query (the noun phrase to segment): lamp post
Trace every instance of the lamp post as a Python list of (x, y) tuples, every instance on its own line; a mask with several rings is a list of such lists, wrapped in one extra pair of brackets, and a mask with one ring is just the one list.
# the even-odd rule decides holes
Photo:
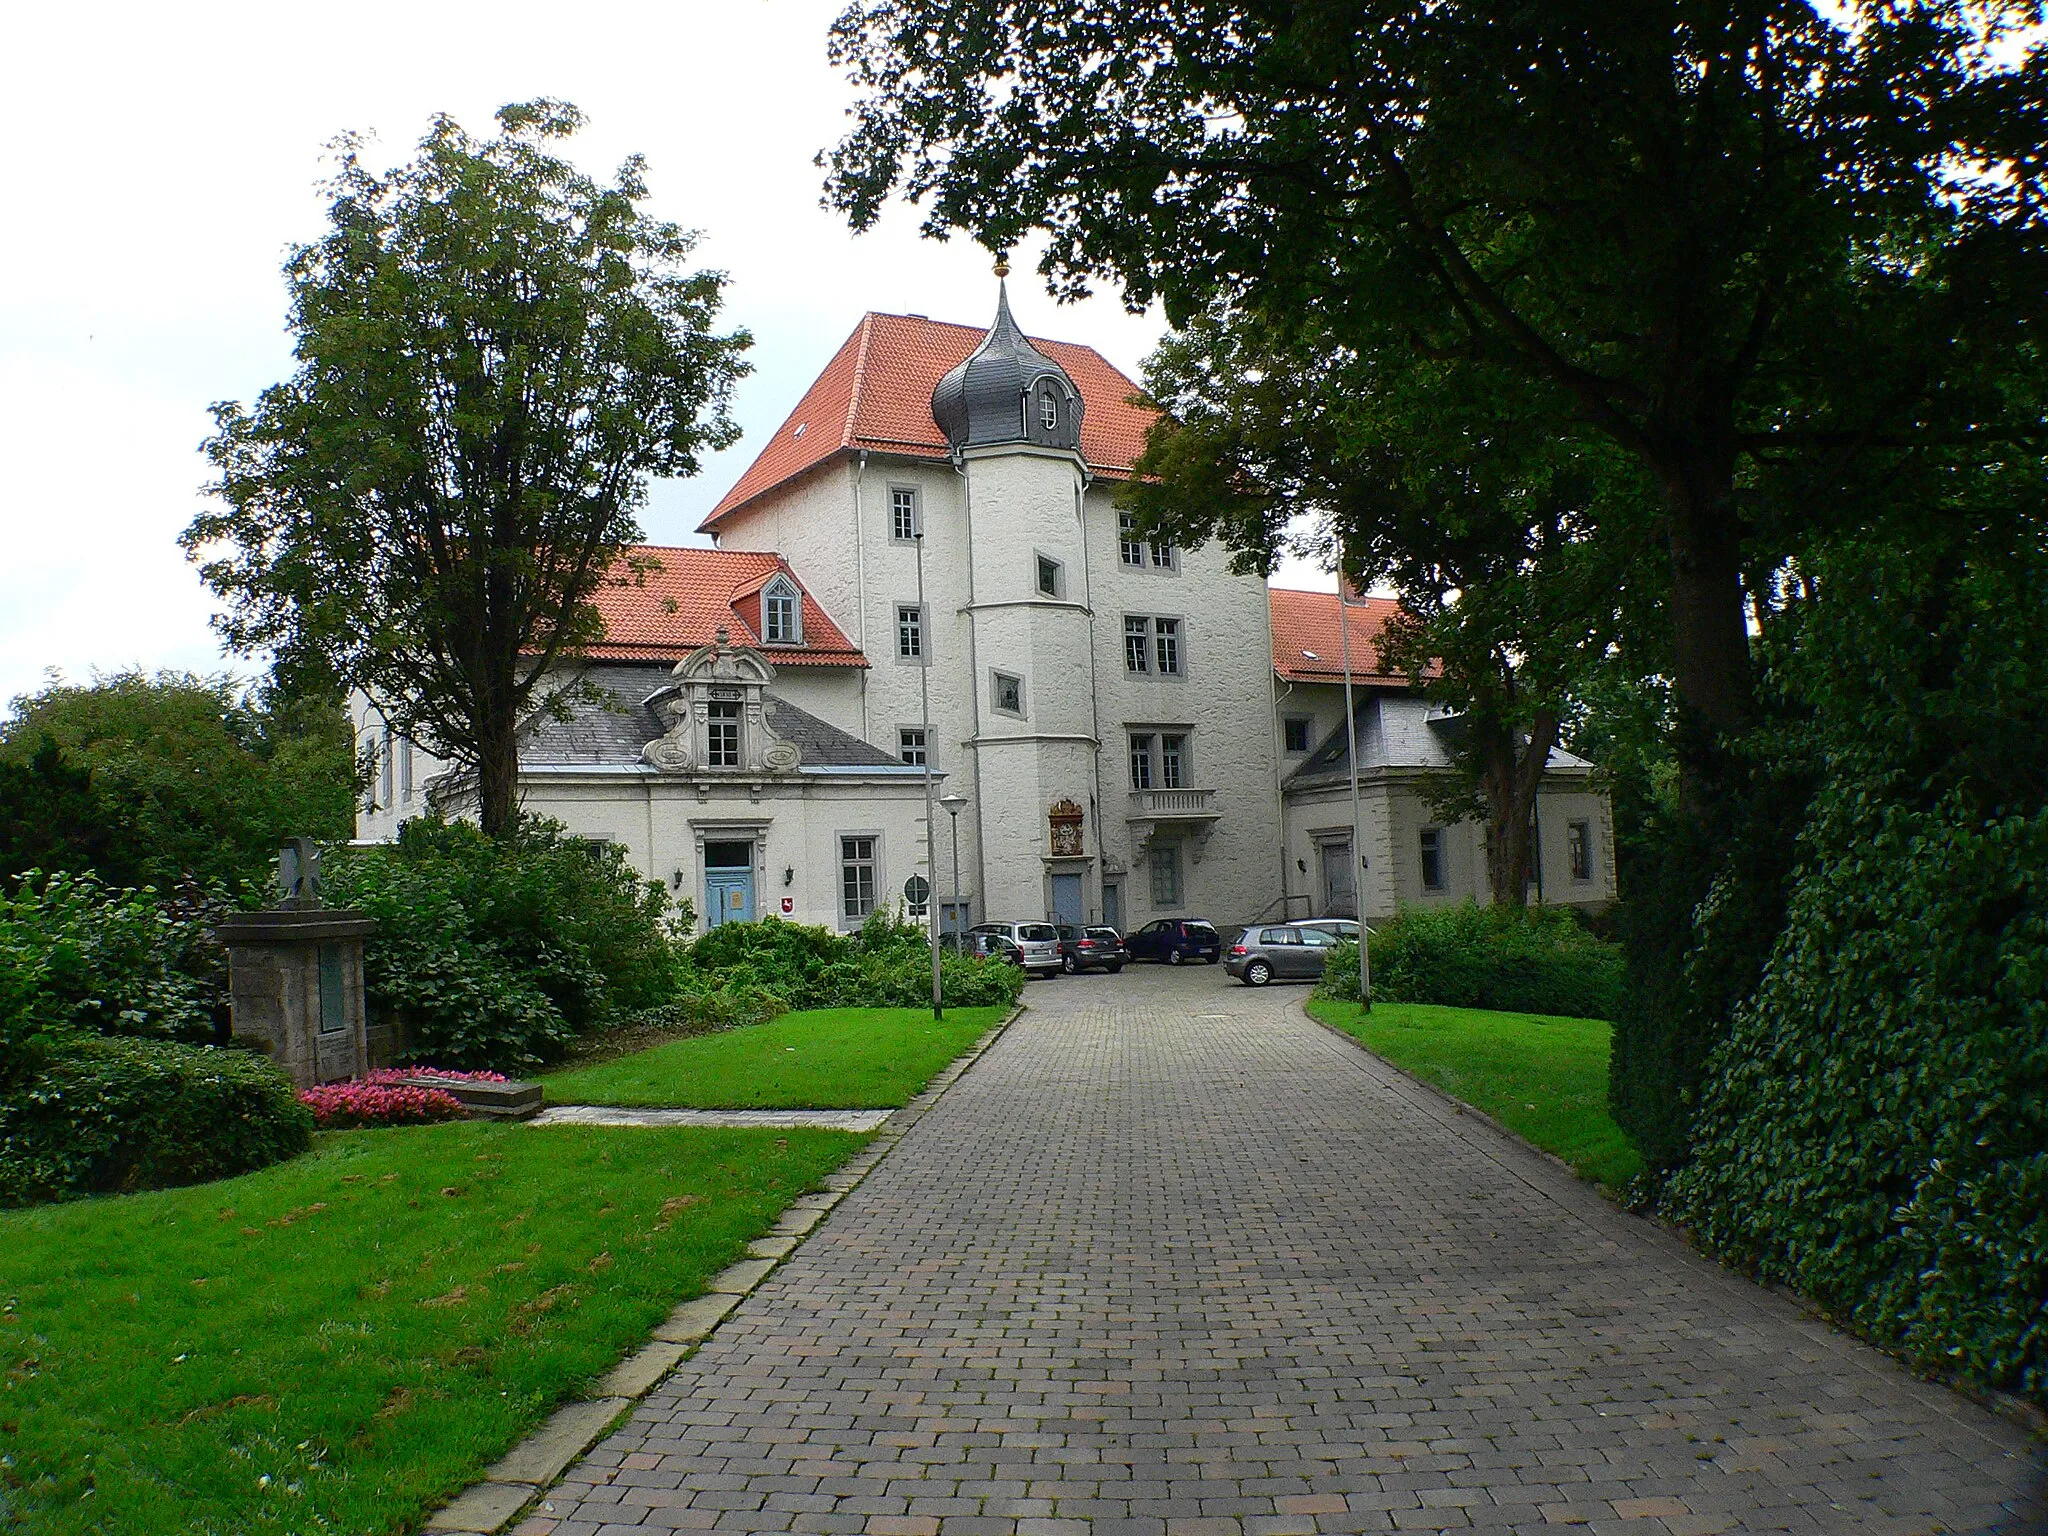
[(932, 1007), (935, 1019), (943, 1019), (942, 974), (937, 901), (929, 899), (935, 892), (936, 857), (935, 786), (931, 761), (931, 722), (929, 702), (929, 650), (932, 639), (924, 595), (923, 529), (921, 518), (914, 530), (920, 643), (919, 667), (924, 795), (925, 799), (926, 863), (930, 876), (927, 898), (928, 937), (930, 953)]
[(1354, 903), (1359, 929), (1359, 976), (1362, 1012), (1370, 1013), (1372, 1004), (1370, 975), (1368, 913), (1362, 839), (1357, 744), (1358, 730), (1354, 704), (1349, 635), (1347, 580), (1340, 560), (1337, 576), (1346, 722), (1346, 753), (1348, 766), (1352, 831), (1352, 876), (1354, 883)]
[(955, 792), (949, 792), (939, 799), (940, 806), (947, 811), (951, 819), (952, 833), (952, 858), (951, 905), (957, 932), (961, 924), (958, 825), (958, 814), (968, 803), (966, 797)]

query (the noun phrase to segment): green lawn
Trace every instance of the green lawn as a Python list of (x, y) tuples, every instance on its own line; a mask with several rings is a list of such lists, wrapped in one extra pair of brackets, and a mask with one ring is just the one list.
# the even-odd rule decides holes
[(1565, 1160), (1581, 1175), (1613, 1188), (1642, 1170), (1640, 1157), (1610, 1116), (1607, 1105), (1608, 1069), (1612, 1029), (1606, 1021), (1410, 1004), (1376, 1003), (1369, 1017), (1354, 1004), (1316, 998), (1307, 1005), (1313, 1015), (1349, 1033), (1389, 1062), (1485, 1112), (1520, 1136)]
[(383, 1533), (407, 1529), (625, 1353), (865, 1138), (830, 1132), (559, 1128), (458, 1123), (322, 1135), (309, 1155), (255, 1174), (191, 1188), (0, 1214), (0, 1529), (49, 1533)]
[(1005, 1016), (1004, 1007), (949, 1008), (941, 1025), (926, 1010), (903, 1008), (839, 1008), (791, 1012), (765, 1024), (676, 1041), (590, 1067), (565, 1070), (543, 1078), (548, 1102), (703, 1108), (890, 1108), (902, 1106), (948, 1063)]

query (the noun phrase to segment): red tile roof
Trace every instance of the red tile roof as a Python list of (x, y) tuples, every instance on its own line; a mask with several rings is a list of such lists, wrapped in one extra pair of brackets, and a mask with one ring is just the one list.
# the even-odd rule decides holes
[[(1274, 670), (1284, 681), (1303, 683), (1342, 683), (1344, 634), (1339, 625), (1338, 594), (1271, 587), (1269, 594)], [(1401, 607), (1394, 599), (1354, 596), (1346, 607), (1353, 681), (1382, 686), (1405, 686), (1409, 680), (1405, 673), (1383, 671), (1375, 641)]]
[[(947, 456), (947, 442), (930, 414), (931, 394), (941, 378), (980, 344), (985, 328), (930, 321), (922, 317), (868, 313), (745, 472), (698, 528), (707, 533), (758, 496), (845, 452), (863, 449), (941, 461)], [(1063, 366), (1084, 397), (1082, 452), (1097, 477), (1127, 479), (1156, 413), (1131, 402), (1139, 388), (1091, 347), (1031, 337), (1034, 345)]]
[(776, 665), (866, 666), (868, 661), (827, 616), (786, 563), (777, 554), (693, 548), (640, 546), (633, 553), (657, 559), (661, 566), (636, 582), (622, 563), (615, 573), (619, 583), (602, 587), (594, 600), (607, 625), (607, 641), (587, 649), (590, 657), (613, 660), (677, 660), (712, 640), (722, 626), (736, 643), (761, 646), (758, 592), (778, 573), (787, 575), (801, 593), (803, 646), (762, 646), (763, 653)]

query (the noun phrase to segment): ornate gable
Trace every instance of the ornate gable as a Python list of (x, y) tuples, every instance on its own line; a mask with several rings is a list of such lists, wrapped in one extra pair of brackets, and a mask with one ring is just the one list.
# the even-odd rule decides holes
[(698, 648), (674, 667), (671, 682), (647, 701), (666, 727), (664, 734), (644, 747), (643, 756), (652, 767), (667, 773), (696, 775), (793, 773), (802, 762), (798, 745), (777, 735), (768, 723), (763, 694), (774, 678), (774, 667), (752, 646), (731, 644), (729, 632), (722, 627), (711, 644)]

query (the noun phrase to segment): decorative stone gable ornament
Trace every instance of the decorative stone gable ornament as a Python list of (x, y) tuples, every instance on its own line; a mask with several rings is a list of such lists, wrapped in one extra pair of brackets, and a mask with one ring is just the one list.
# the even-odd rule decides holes
[(764, 693), (775, 677), (773, 667), (754, 647), (732, 644), (729, 631), (721, 626), (712, 643), (691, 653), (672, 669), (672, 682), (645, 701), (664, 726), (664, 733), (643, 748), (643, 759), (662, 773), (707, 775), (737, 772), (793, 773), (802, 761), (799, 746), (775, 734), (767, 721)]
[(1072, 799), (1063, 798), (1049, 807), (1050, 849), (1052, 857), (1076, 858), (1084, 856), (1083, 825), (1086, 816), (1082, 807)]

